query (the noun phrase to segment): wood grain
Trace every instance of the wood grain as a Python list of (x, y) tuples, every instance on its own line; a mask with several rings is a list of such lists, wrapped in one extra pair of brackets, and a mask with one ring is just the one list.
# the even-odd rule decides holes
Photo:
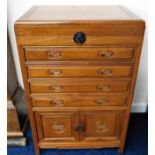
[(72, 93), (81, 92), (127, 92), (130, 84), (130, 79), (123, 79), (123, 78), (119, 80), (118, 79), (114, 79), (96, 78), (80, 78), (82, 79), (77, 78), (71, 79), (73, 78), (51, 78), (39, 79), (31, 78), (30, 80), (29, 78), (31, 93), (47, 93), (64, 92), (74, 92)]
[(128, 93), (51, 93), (45, 94), (47, 93), (43, 93), (41, 94), (31, 94), (32, 100), (34, 106), (43, 107), (49, 107), (51, 106), (58, 107), (69, 106), (67, 107), (88, 106), (103, 106), (122, 105), (126, 105), (126, 98)]
[[(124, 7), (116, 6), (91, 6), (67, 7), (35, 6), (15, 23), (15, 31), (22, 72), (28, 105), (29, 114), (32, 130), (36, 154), (38, 154), (40, 148), (91, 148), (114, 147), (119, 147), (119, 151), (123, 153), (134, 92), (140, 58), (145, 26), (145, 22), (137, 17)], [(73, 39), (78, 31), (85, 34), (85, 42), (82, 44), (77, 44)]]
[(58, 61), (65, 60), (72, 60), (70, 61), (79, 60), (84, 60), (88, 61), (92, 60), (101, 61), (133, 61), (134, 55), (134, 48), (130, 47), (129, 48), (123, 47), (106, 47), (108, 48), (102, 47), (88, 47), (84, 48), (62, 47), (39, 47), (32, 46), (28, 47), (25, 47), (25, 56), (27, 61), (50, 61), (54, 60), (55, 61), (60, 60)]
[(77, 20), (99, 20), (103, 21), (111, 19), (115, 20), (113, 19), (120, 20), (118, 19), (127, 20), (131, 20), (138, 19), (137, 17), (126, 8), (122, 6), (104, 6), (100, 5), (96, 6), (34, 6), (18, 20), (23, 22), (26, 21), (36, 21), (34, 22), (41, 21), (48, 21), (63, 20), (63, 21), (70, 20), (70, 21)]
[(132, 66), (72, 66), (65, 66), (59, 65), (61, 66), (43, 65), (29, 65), (28, 68), (28, 76), (31, 77), (36, 78), (61, 77), (101, 77), (99, 78), (106, 77), (130, 77), (132, 74)]

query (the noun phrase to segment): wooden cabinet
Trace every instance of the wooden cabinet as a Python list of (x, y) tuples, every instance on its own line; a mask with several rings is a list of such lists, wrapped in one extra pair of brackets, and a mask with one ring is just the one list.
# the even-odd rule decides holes
[(48, 148), (91, 148), (114, 147), (119, 147), (119, 151), (123, 152), (126, 136), (133, 97), (136, 80), (142, 45), (145, 26), (144, 21), (138, 18), (125, 8), (120, 6), (41, 6), (34, 6), (23, 16), (15, 23), (15, 30), (23, 78), (28, 105), (30, 120), (33, 134), (34, 146), (37, 154), (39, 154), (39, 149)]

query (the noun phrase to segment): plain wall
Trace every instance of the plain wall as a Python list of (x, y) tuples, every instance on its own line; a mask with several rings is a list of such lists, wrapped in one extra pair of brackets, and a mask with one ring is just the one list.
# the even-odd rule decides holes
[(101, 5), (99, 4), (106, 5), (123, 5), (126, 7), (136, 15), (141, 18), (146, 22), (146, 27), (144, 41), (141, 58), (136, 87), (134, 97), (132, 109), (132, 112), (145, 112), (147, 108), (147, 104), (148, 100), (147, 101), (148, 95), (148, 85), (147, 81), (148, 77), (147, 78), (148, 70), (148, 44), (147, 40), (148, 36), (147, 27), (147, 0), (141, 0), (137, 1), (133, 0), (106, 0), (102, 1), (96, 0), (83, 1), (77, 0), (72, 1), (66, 0), (65, 1), (61, 0), (51, 1), (53, 0), (8, 0), (8, 30), (10, 38), (12, 48), (13, 52), (13, 57), (14, 57), (17, 75), (18, 80), (20, 85), (24, 88), (21, 74), (19, 61), (18, 56), (14, 31), (14, 24), (17, 19), (22, 15), (33, 5), (84, 5)]

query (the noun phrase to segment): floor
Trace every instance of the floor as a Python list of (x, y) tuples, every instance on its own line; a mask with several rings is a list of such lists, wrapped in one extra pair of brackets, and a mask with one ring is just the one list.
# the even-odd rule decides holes
[[(128, 132), (127, 137), (125, 150), (123, 154), (124, 155), (147, 155), (148, 153), (148, 115), (146, 114), (132, 114), (130, 120)], [(112, 149), (87, 149), (75, 150), (51, 149), (43, 150), (41, 151), (41, 155), (119, 155), (118, 150), (114, 148)], [(8, 147), (7, 154), (8, 155), (35, 155), (34, 150), (32, 138), (32, 135), (30, 126), (29, 125), (26, 132), (27, 142), (27, 146), (25, 147)]]

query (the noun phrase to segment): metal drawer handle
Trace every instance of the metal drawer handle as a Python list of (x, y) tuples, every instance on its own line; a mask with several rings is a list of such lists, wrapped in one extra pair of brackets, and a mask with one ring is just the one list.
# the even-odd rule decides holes
[(58, 69), (51, 69), (49, 70), (48, 71), (49, 75), (61, 75), (62, 74), (62, 70)]
[(98, 72), (99, 75), (108, 76), (112, 75), (112, 70), (110, 69), (99, 69)]
[(103, 99), (100, 99), (96, 100), (96, 104), (100, 105), (109, 103), (109, 100), (107, 99), (101, 98)]
[(109, 85), (97, 85), (96, 89), (99, 91), (109, 91), (111, 88), (111, 86)]
[(46, 56), (47, 54), (48, 59), (50, 59), (57, 58), (61, 56), (61, 53), (58, 51), (47, 51)]
[(53, 85), (49, 87), (50, 90), (55, 91), (61, 91), (63, 88), (63, 86), (55, 85), (54, 87)]
[(51, 104), (55, 106), (63, 106), (64, 105), (64, 101), (62, 100), (51, 100), (50, 103)]
[(100, 51), (99, 54), (100, 57), (107, 58), (111, 58), (112, 57), (114, 53), (111, 51)]

